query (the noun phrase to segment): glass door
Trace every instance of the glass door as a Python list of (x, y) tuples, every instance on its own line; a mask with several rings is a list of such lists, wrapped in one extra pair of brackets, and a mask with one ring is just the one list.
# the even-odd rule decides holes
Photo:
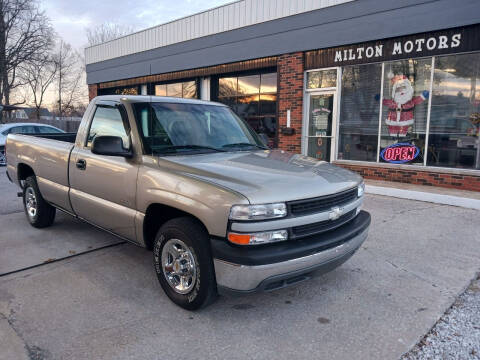
[(309, 93), (307, 102), (308, 106), (308, 124), (305, 142), (308, 156), (326, 161), (331, 161), (331, 154), (334, 154), (335, 150), (334, 146), (335, 132), (334, 119), (335, 121), (335, 92), (320, 92), (316, 93)]

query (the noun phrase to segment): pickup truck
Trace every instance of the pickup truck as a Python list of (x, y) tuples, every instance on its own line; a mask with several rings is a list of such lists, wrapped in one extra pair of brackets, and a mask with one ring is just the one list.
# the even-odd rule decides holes
[(7, 177), (21, 187), (26, 218), (33, 227), (40, 228), (52, 226), (57, 209), (140, 246), (153, 250), (153, 264), (161, 286), (171, 300), (185, 309), (194, 310), (211, 303), (219, 293), (242, 294), (279, 289), (311, 278), (312, 274), (320, 274), (334, 269), (350, 258), (366, 239), (371, 219), (369, 213), (362, 210), (364, 187), (363, 179), (355, 173), (315, 159), (279, 150), (270, 150), (256, 133), (226, 105), (210, 102), (163, 97), (114, 95), (95, 97), (88, 106), (77, 133), (27, 135), (9, 134), (6, 141)]

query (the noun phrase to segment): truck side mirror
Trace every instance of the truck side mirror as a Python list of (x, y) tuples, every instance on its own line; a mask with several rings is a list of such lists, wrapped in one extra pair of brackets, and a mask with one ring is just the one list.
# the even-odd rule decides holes
[(118, 156), (128, 158), (132, 157), (133, 153), (131, 149), (125, 149), (123, 145), (123, 141), (121, 137), (113, 136), (98, 136), (94, 138), (91, 149), (92, 153), (99, 155), (114, 156)]

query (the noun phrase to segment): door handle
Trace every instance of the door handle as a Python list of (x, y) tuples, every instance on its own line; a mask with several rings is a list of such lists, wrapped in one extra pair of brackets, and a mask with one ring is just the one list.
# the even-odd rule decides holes
[(86, 161), (83, 159), (78, 159), (76, 163), (76, 167), (81, 170), (85, 170), (86, 168)]

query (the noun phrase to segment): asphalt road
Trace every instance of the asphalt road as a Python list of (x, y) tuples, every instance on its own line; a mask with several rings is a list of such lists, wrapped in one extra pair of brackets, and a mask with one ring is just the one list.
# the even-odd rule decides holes
[[(371, 212), (373, 220), (369, 238), (355, 256), (337, 270), (291, 288), (243, 297), (223, 297), (206, 309), (192, 313), (176, 307), (163, 293), (153, 271), (151, 252), (128, 244), (123, 244), (47, 264), (0, 278), (0, 358), (63, 359), (280, 359), (397, 359), (412, 348), (430, 329), (468, 285), (480, 269), (479, 211), (386, 197), (366, 195), (365, 209)], [(109, 236), (85, 224), (75, 223), (75, 235), (71, 235), (71, 218), (59, 216), (53, 228), (44, 231), (30, 242), (31, 230), (22, 213), (11, 213), (10, 207), (19, 210), (18, 201), (8, 197), (17, 190), (4, 182), (0, 175), (0, 189), (7, 197), (0, 196), (0, 254), (6, 259), (4, 243), (14, 247), (17, 254), (24, 248), (33, 262), (41, 259), (35, 250), (44, 251), (40, 239), (69, 237), (65, 244), (57, 240), (55, 251), (67, 253), (82, 232), (86, 232), (93, 248), (102, 246)], [(16, 236), (6, 239), (4, 230), (10, 227)]]

